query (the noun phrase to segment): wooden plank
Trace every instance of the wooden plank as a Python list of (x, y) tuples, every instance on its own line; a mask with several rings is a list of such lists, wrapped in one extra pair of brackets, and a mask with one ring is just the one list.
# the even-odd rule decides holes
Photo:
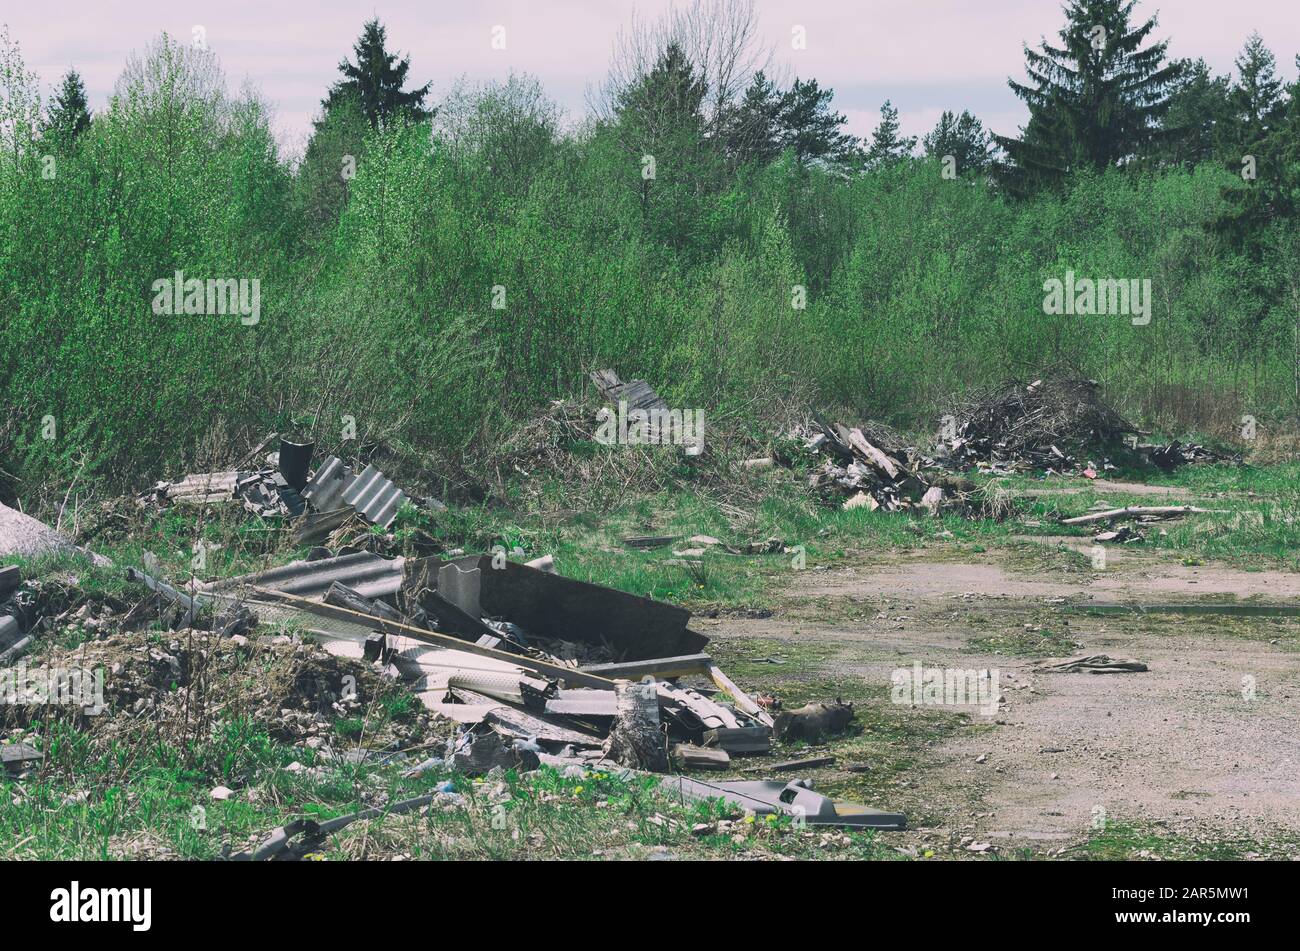
[(702, 653), (665, 658), (659, 658), (641, 661), (587, 665), (582, 667), (584, 671), (613, 679), (625, 679), (640, 680), (647, 676), (657, 679), (666, 679), (695, 674), (707, 674), (712, 661), (710, 655)]
[(768, 713), (739, 688), (716, 664), (709, 663), (707, 672), (716, 685), (732, 697), (737, 708), (755, 718), (765, 725), (770, 728), (774, 727), (774, 722)]
[(1166, 518), (1189, 514), (1224, 513), (1217, 510), (1210, 510), (1190, 505), (1182, 506), (1132, 506), (1093, 513), (1061, 520), (1061, 524), (1066, 525), (1088, 524), (1099, 521), (1107, 521), (1134, 516), (1151, 516)]
[(868, 458), (875, 467), (883, 471), (893, 480), (897, 480), (900, 475), (900, 467), (897, 462), (869, 442), (860, 429), (854, 428), (849, 431), (849, 444)]
[(600, 689), (614, 689), (613, 680), (576, 669), (498, 650), (468, 642), (456, 637), (370, 616), (343, 608), (327, 605), (305, 598), (251, 585), (250, 589), (262, 598), (294, 607), (306, 613), (356, 624), (388, 634), (401, 635), (427, 643), (492, 658), (557, 679), (562, 679), (571, 685), (592, 687)]
[(678, 743), (673, 748), (670, 755), (671, 760), (680, 769), (706, 769), (725, 770), (729, 768), (731, 760), (729, 755), (725, 750), (714, 748), (706, 748), (684, 743)]
[(649, 549), (665, 547), (677, 541), (678, 536), (672, 535), (664, 536), (631, 536), (623, 538), (623, 543), (625, 547), (637, 549)]
[(836, 764), (836, 757), (832, 755), (827, 755), (780, 762), (775, 764), (765, 764), (756, 768), (765, 773), (772, 772), (787, 772), (791, 771), (816, 768)]

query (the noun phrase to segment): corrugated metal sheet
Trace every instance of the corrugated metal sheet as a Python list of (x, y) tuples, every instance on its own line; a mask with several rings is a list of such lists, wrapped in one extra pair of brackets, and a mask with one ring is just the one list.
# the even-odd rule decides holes
[(343, 493), (343, 501), (353, 506), (364, 519), (383, 528), (388, 528), (392, 523), (400, 506), (407, 498), (404, 492), (388, 479), (375, 466), (369, 465)]
[(385, 559), (368, 551), (314, 561), (300, 561), (266, 571), (220, 581), (213, 586), (216, 591), (251, 585), (306, 597), (322, 597), (336, 580), (368, 598), (390, 598), (400, 590), (405, 558)]
[(344, 492), (354, 481), (352, 470), (337, 457), (332, 455), (324, 460), (301, 494), (319, 512), (328, 512), (344, 507), (343, 496)]

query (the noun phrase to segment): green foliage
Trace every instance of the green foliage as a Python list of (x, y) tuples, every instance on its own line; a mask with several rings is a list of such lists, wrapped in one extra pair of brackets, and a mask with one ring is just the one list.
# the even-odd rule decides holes
[(1061, 184), (1066, 174), (1104, 170), (1146, 154), (1153, 143), (1165, 136), (1160, 126), (1170, 107), (1169, 89), (1180, 79), (1181, 62), (1165, 63), (1168, 40), (1146, 45), (1156, 25), (1155, 16), (1134, 27), (1129, 23), (1136, 0), (1069, 0), (1065, 7), (1067, 22), (1059, 33), (1059, 46), (1043, 41), (1039, 50), (1025, 46), (1027, 84), (1009, 80), (1010, 89), (1030, 108), (1030, 120), (1021, 138), (994, 137), (1011, 158), (1002, 175), (1010, 187), (1021, 193)]
[(902, 136), (900, 132), (899, 113), (888, 99), (881, 107), (881, 121), (873, 132), (871, 144), (864, 155), (869, 166), (878, 167), (895, 163), (910, 155), (916, 144), (916, 138)]
[(72, 148), (79, 137), (89, 127), (91, 119), (84, 83), (75, 69), (69, 71), (64, 77), (59, 93), (50, 108), (44, 131), (58, 148), (65, 150)]
[(980, 120), (965, 110), (958, 117), (951, 111), (945, 110), (935, 128), (923, 138), (923, 144), (926, 156), (942, 160), (947, 156), (952, 156), (957, 174), (981, 174), (989, 168), (992, 160), (992, 148), (990, 135), (984, 128)]
[(400, 58), (388, 50), (386, 28), (375, 18), (364, 24), (362, 33), (353, 47), (356, 64), (344, 59), (337, 67), (344, 78), (333, 85), (323, 105), (327, 114), (338, 104), (351, 100), (359, 105), (368, 122), (374, 127), (396, 118), (419, 121), (431, 118), (432, 112), (422, 107), (432, 83), (410, 90), (404, 90), (410, 66), (409, 58)]
[[(262, 104), (250, 93), (232, 98), (213, 56), (163, 36), (128, 64), (112, 98), (46, 176), (38, 86), (11, 42), (0, 43), (0, 391), (0, 468), (28, 485), (103, 482), (122, 489), (198, 465), (219, 466), (294, 415), (323, 448), (346, 451), (344, 418), (355, 419), (358, 442), (386, 441), (428, 462), (430, 481), (473, 469), (513, 423), (580, 389), (595, 366), (648, 379), (676, 408), (699, 407), (767, 431), (804, 404), (925, 428), (934, 424), (952, 392), (1065, 364), (1098, 379), (1130, 415), (1171, 428), (1203, 424), (1205, 412), (1267, 417), (1297, 411), (1298, 233), (1287, 200), (1290, 171), (1247, 183), (1225, 161), (1216, 126), (1196, 146), (1153, 167), (1074, 173), (1057, 188), (1012, 203), (978, 174), (946, 179), (937, 157), (852, 168), (795, 141), (787, 95), (756, 79), (716, 136), (702, 114), (710, 92), (683, 53), (666, 49), (608, 119), (563, 132), (558, 111), (529, 77), (453, 91), (431, 124), (401, 111), (372, 128), (362, 103), (340, 98), (324, 114), (300, 167), (280, 156)], [(1148, 327), (1119, 318), (1043, 314), (1043, 282), (1070, 269), (1082, 276), (1152, 279), (1155, 312)], [(187, 278), (259, 278), (262, 320), (152, 313), (152, 285), (181, 269)], [(1295, 168), (1297, 100), (1289, 88), (1268, 132), (1260, 169)], [(948, 114), (926, 143), (932, 157), (958, 146), (978, 168), (983, 132), (974, 116)], [(832, 150), (840, 126), (825, 91), (809, 80), (799, 85), (815, 138)], [(1186, 116), (1224, 90), (1206, 74), (1182, 86)], [(1258, 215), (1234, 215), (1240, 192), (1259, 193)], [(1223, 220), (1239, 221), (1249, 241), (1223, 234)], [(355, 178), (341, 176), (344, 155), (356, 157)]]

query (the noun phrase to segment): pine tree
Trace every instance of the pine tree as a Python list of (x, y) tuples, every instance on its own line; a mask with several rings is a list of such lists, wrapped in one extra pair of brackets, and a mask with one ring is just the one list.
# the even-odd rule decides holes
[(866, 160), (869, 167), (878, 167), (895, 162), (911, 154), (916, 145), (916, 137), (901, 137), (897, 109), (887, 99), (881, 108), (881, 120), (873, 133), (871, 144), (866, 153)]
[(1235, 131), (1235, 143), (1244, 153), (1256, 150), (1269, 135), (1283, 105), (1282, 83), (1276, 74), (1276, 60), (1258, 33), (1252, 33), (1235, 63), (1239, 77), (1230, 90), (1230, 103), (1234, 111)]
[(1170, 107), (1162, 125), (1168, 133), (1162, 152), (1163, 161), (1189, 167), (1220, 158), (1224, 153), (1225, 142), (1234, 129), (1228, 76), (1214, 76), (1203, 59), (1182, 61), (1183, 75), (1171, 91)]
[(762, 71), (758, 71), (737, 105), (729, 111), (724, 122), (725, 148), (733, 163), (738, 166), (751, 162), (766, 164), (778, 157), (782, 150), (782, 111), (785, 97)]
[(800, 165), (815, 161), (838, 163), (851, 159), (857, 153), (858, 141), (855, 137), (841, 131), (847, 117), (830, 109), (833, 90), (820, 88), (817, 79), (797, 80), (783, 98), (780, 111), (781, 140), (784, 147), (791, 149)]
[(990, 166), (992, 153), (989, 134), (983, 127), (981, 121), (965, 110), (958, 116), (945, 110), (935, 128), (923, 138), (922, 143), (927, 156), (941, 159), (953, 156), (958, 174), (981, 173)]
[(344, 59), (338, 68), (345, 78), (334, 84), (323, 103), (326, 113), (347, 95), (355, 95), (369, 123), (376, 127), (391, 118), (401, 115), (417, 121), (430, 118), (434, 112), (422, 107), (432, 84), (428, 83), (416, 89), (404, 90), (410, 65), (409, 57), (400, 58), (386, 49), (386, 29), (376, 18), (364, 24), (362, 35), (354, 45), (355, 65)]
[(1066, 174), (1083, 169), (1101, 170), (1148, 156), (1166, 133), (1159, 127), (1170, 106), (1169, 91), (1182, 75), (1183, 64), (1166, 62), (1167, 40), (1144, 46), (1158, 23), (1154, 16), (1134, 28), (1129, 23), (1136, 0), (1068, 0), (1064, 8), (1067, 20), (1056, 47), (1044, 40), (1039, 51), (1024, 46), (1028, 84), (1008, 79), (1011, 90), (1029, 106), (1030, 119), (1019, 138), (995, 136), (995, 140), (1007, 153), (1011, 162), (1002, 169), (1004, 181), (1013, 191), (1024, 192), (1059, 183)]
[(60, 88), (50, 108), (45, 128), (46, 133), (65, 145), (72, 146), (76, 141), (90, 126), (91, 116), (88, 106), (84, 83), (75, 69), (70, 69), (64, 77)]

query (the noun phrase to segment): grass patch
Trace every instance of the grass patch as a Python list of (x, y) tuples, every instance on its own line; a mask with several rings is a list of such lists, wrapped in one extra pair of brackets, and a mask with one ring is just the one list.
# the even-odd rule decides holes
[(1093, 831), (1085, 842), (1068, 852), (1071, 856), (1087, 860), (1108, 861), (1123, 861), (1147, 859), (1170, 860), (1207, 860), (1236, 861), (1250, 858), (1269, 859), (1293, 859), (1300, 855), (1300, 839), (1290, 834), (1271, 836), (1268, 841), (1220, 832), (1202, 834), (1192, 831), (1176, 831), (1160, 824), (1113, 820), (1106, 823), (1104, 829)]

